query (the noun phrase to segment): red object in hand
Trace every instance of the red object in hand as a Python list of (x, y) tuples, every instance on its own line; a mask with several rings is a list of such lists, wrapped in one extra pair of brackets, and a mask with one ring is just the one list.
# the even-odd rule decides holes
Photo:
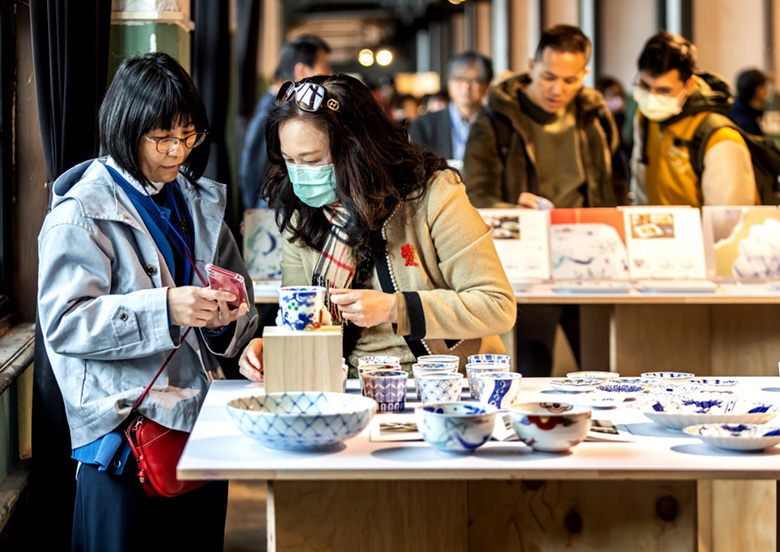
[(209, 285), (212, 289), (226, 291), (235, 295), (237, 299), (226, 304), (232, 309), (238, 308), (243, 302), (248, 302), (246, 288), (243, 276), (239, 274), (217, 266), (212, 264), (206, 264), (206, 269)]

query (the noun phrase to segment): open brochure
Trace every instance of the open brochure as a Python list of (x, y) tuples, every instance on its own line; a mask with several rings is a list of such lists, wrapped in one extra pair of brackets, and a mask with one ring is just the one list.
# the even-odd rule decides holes
[(550, 278), (550, 258), (548, 228), (548, 212), (543, 211), (516, 209), (480, 209), (479, 212), (485, 221), (492, 229), (493, 242), (510, 283), (536, 279), (541, 280)]

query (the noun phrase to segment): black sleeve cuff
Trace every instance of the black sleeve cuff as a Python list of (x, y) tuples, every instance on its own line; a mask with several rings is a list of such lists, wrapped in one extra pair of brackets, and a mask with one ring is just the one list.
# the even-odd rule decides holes
[(419, 340), (424, 339), (426, 334), (426, 329), (425, 318), (422, 303), (418, 292), (402, 292), (406, 303), (406, 308), (410, 326), (410, 335), (406, 338)]

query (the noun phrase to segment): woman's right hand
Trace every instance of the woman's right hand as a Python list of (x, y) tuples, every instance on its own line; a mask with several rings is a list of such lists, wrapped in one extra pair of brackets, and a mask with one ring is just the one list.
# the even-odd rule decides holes
[(168, 287), (167, 295), (170, 316), (172, 324), (184, 327), (204, 327), (211, 321), (219, 307), (219, 301), (228, 302), (236, 300), (236, 296), (229, 292), (194, 286)]
[(239, 372), (251, 381), (263, 381), (263, 376), (262, 355), (263, 343), (261, 338), (255, 338), (248, 343), (241, 355), (239, 361)]

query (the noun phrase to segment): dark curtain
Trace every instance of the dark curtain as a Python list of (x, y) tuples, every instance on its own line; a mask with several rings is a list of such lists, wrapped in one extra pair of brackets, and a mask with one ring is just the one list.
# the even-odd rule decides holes
[[(236, 48), (238, 64), (238, 117), (242, 122), (248, 120), (253, 114), (256, 103), (257, 66), (260, 20), (260, 13), (262, 6), (262, 0), (237, 0), (237, 12), (236, 17), (238, 24), (238, 30), (236, 44)], [(238, 151), (242, 150), (239, 146)]]
[[(106, 86), (110, 27), (111, 0), (29, 0), (34, 68), (42, 143), (49, 183), (73, 165), (96, 156), (98, 149), (96, 126), (99, 103)], [(45, 351), (41, 334), (38, 326), (35, 343), (32, 436), (33, 455), (29, 485), (29, 502), (34, 526), (30, 534), (37, 550), (69, 550), (75, 486), (75, 463), (71, 458), (71, 444), (62, 398)]]
[(230, 99), (231, 63), (230, 33), (229, 26), (229, 3), (210, 0), (193, 0), (191, 6), (191, 15), (196, 27), (192, 34), (192, 76), (206, 106), (210, 124), (211, 152), (204, 176), (227, 185), (228, 190), (225, 220), (240, 244), (237, 190), (232, 178), (228, 153), (225, 140), (227, 127), (228, 104)]

